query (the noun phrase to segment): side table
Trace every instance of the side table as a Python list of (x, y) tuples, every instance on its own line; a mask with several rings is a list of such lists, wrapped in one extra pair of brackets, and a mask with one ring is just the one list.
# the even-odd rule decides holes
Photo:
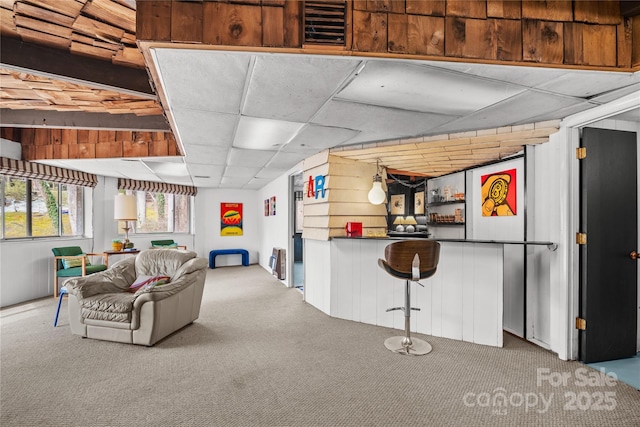
[(108, 260), (109, 256), (116, 255), (128, 255), (126, 254), (132, 255), (136, 255), (141, 251), (136, 249), (135, 249), (133, 250), (124, 250), (118, 251), (108, 250), (104, 251), (105, 257), (105, 265), (109, 266)]

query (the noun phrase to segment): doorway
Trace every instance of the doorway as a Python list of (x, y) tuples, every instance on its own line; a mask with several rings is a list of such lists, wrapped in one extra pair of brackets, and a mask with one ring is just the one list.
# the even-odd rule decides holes
[(635, 357), (638, 349), (638, 261), (631, 255), (638, 250), (638, 215), (637, 134), (633, 132), (592, 128), (583, 128), (580, 146), (586, 149), (586, 156), (580, 163), (580, 230), (586, 234), (580, 247), (579, 359), (587, 363)]
[(291, 207), (292, 211), (290, 216), (291, 220), (290, 228), (291, 232), (292, 240), (291, 244), (293, 256), (291, 258), (291, 286), (304, 293), (304, 243), (302, 238), (303, 224), (303, 193), (304, 185), (302, 172), (291, 175), (290, 189), (291, 193), (290, 198), (293, 202)]

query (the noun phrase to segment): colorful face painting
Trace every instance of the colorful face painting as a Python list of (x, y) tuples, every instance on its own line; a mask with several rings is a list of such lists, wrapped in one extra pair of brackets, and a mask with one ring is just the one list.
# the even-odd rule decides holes
[(488, 174), (481, 177), (481, 188), (482, 216), (513, 216), (517, 214), (516, 195), (516, 168), (492, 174)]

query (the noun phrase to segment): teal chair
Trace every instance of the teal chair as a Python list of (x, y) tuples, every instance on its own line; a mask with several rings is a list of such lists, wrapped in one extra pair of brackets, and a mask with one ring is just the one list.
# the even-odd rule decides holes
[(167, 240), (152, 240), (151, 243), (151, 248), (153, 249), (164, 248), (178, 248), (186, 250), (187, 249), (186, 245), (178, 245), (174, 240), (170, 239), (165, 239)]
[(91, 256), (102, 256), (103, 260), (107, 260), (107, 255), (103, 253), (86, 253), (78, 246), (51, 248), (54, 255), (54, 269), (53, 273), (54, 291), (54, 297), (59, 298), (54, 324), (54, 328), (57, 324), (58, 316), (62, 299), (66, 293), (66, 287), (58, 288), (58, 280), (61, 278), (65, 279), (71, 277), (84, 276), (105, 270), (108, 268), (107, 264), (91, 264), (87, 258)]
[(51, 248), (54, 255), (54, 297), (58, 297), (58, 279), (71, 277), (84, 276), (106, 270), (107, 264), (91, 264), (87, 258), (91, 256), (100, 256), (107, 260), (107, 255), (103, 253), (85, 253), (80, 246), (71, 246), (65, 247)]

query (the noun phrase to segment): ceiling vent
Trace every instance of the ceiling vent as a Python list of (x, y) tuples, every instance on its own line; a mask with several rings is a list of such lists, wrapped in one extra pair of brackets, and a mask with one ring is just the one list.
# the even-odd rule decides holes
[(304, 39), (306, 43), (329, 45), (337, 45), (344, 46), (345, 42), (345, 23), (346, 1), (304, 1)]

